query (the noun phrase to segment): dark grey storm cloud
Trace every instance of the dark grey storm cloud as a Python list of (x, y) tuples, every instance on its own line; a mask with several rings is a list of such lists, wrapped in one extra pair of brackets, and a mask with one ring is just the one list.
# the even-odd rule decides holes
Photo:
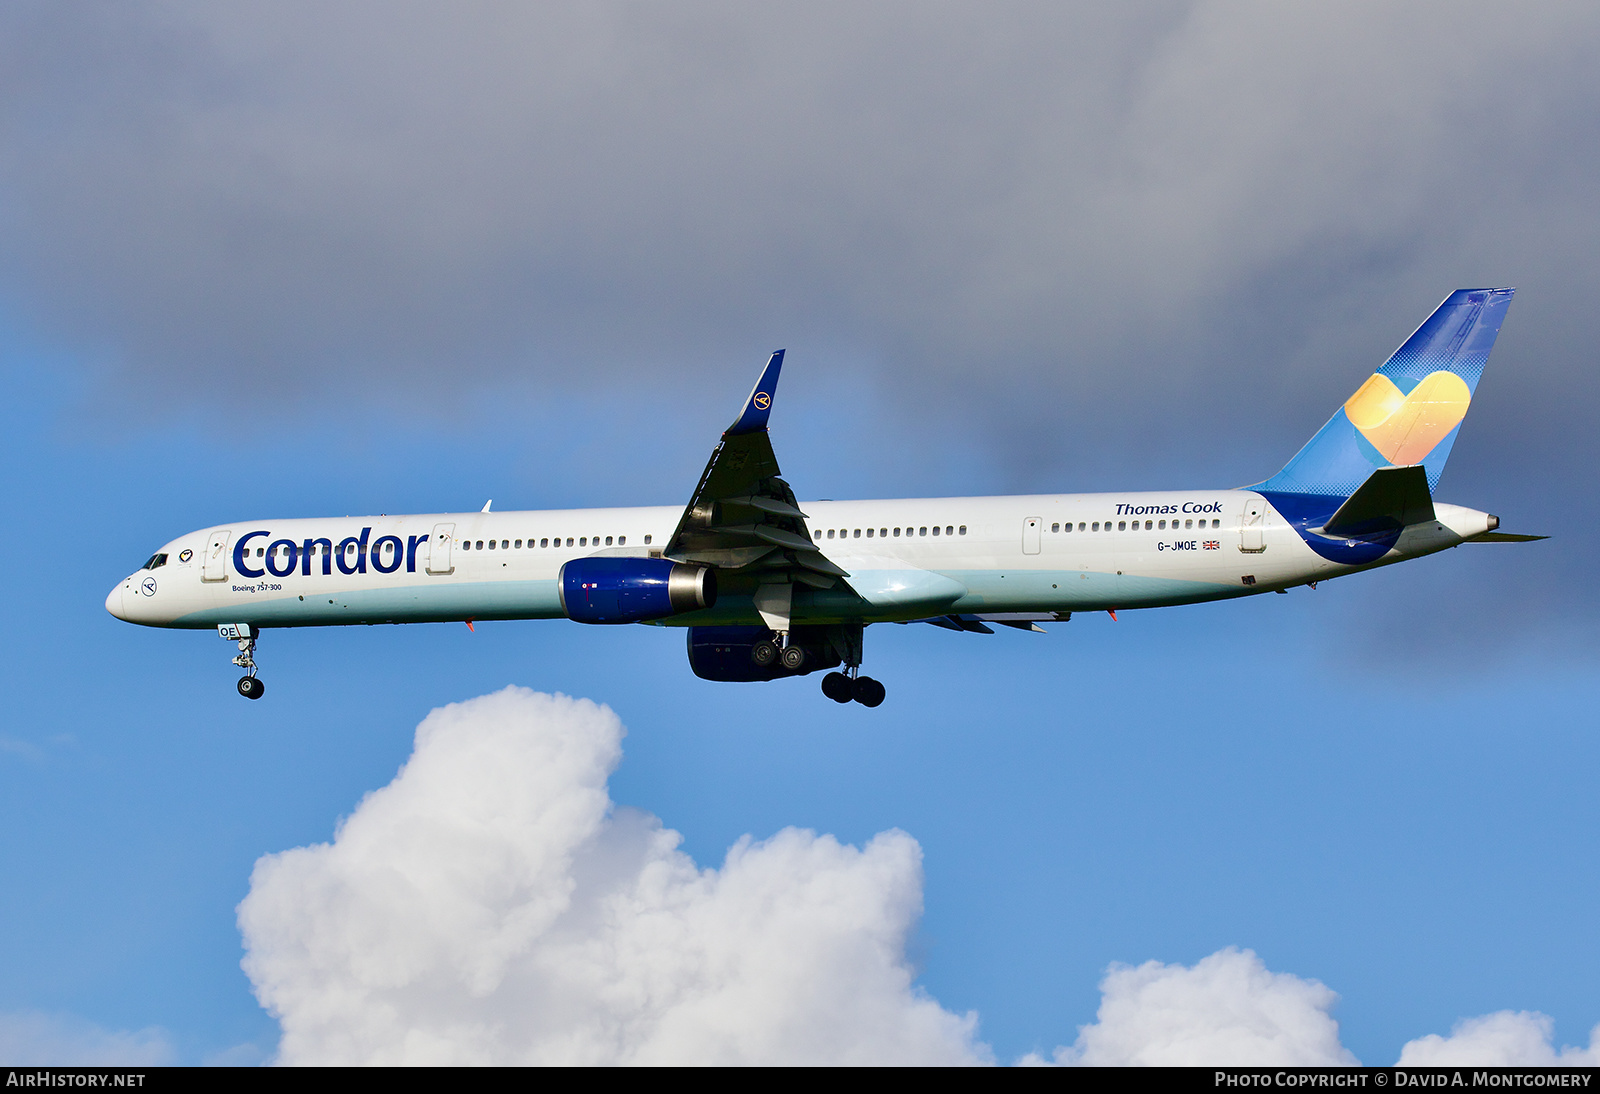
[[(638, 391), (715, 381), (781, 343), (801, 359), (833, 361), (842, 394), (883, 399), (884, 414), (926, 420), (999, 451), (1014, 486), (1100, 485), (1111, 466), (1140, 486), (1178, 461), (1244, 479), (1273, 470), (1450, 289), (1514, 283), (1521, 291), (1457, 456), (1469, 487), (1539, 481), (1528, 521), (1557, 516), (1551, 479), (1575, 488), (1597, 397), (1590, 322), (1600, 236), (1600, 86), (1589, 71), (1600, 40), (1600, 9), (1585, 4), (794, 4), (9, 4), (0, 15), (0, 277), (7, 307), (33, 332), (101, 364), (110, 391), (187, 406), (217, 404), (243, 389), (288, 411), (335, 391), (430, 407), (452, 393), (514, 386), (568, 390), (628, 378)], [(1232, 464), (1233, 435), (1261, 446)]]

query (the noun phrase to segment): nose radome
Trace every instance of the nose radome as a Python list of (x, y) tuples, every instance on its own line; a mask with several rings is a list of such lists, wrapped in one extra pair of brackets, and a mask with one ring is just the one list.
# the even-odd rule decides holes
[(124, 620), (128, 619), (123, 607), (123, 598), (126, 581), (117, 584), (108, 595), (105, 602), (106, 610), (115, 617)]

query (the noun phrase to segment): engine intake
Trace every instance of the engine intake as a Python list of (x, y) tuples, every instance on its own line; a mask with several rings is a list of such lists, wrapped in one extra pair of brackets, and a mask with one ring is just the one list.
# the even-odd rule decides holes
[(615, 624), (648, 621), (715, 606), (718, 587), (713, 569), (659, 559), (620, 557), (590, 557), (568, 561), (559, 572), (558, 588), (563, 610), (574, 621), (596, 624)]

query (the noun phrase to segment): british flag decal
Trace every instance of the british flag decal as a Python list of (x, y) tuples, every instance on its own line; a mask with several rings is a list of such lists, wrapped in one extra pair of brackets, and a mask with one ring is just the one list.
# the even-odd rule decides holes
[(1220, 549), (1220, 541), (1209, 540), (1203, 542), (1203, 549), (1208, 550), (1215, 550)]

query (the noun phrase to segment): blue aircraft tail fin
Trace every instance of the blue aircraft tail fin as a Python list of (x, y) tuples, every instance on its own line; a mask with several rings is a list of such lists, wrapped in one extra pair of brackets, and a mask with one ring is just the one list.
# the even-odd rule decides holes
[(1452, 293), (1383, 366), (1376, 371), (1277, 475), (1252, 489), (1269, 492), (1349, 497), (1379, 468), (1420, 465), (1425, 469), (1429, 491), (1435, 489), (1514, 293), (1513, 288), (1458, 290)]

